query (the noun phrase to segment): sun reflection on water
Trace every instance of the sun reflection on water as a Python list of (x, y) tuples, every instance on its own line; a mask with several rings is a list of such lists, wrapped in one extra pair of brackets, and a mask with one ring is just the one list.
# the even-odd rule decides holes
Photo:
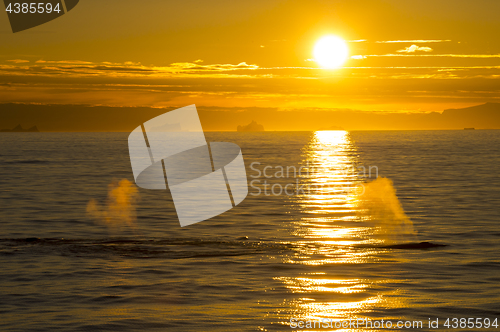
[(370, 243), (371, 228), (359, 220), (356, 213), (357, 206), (353, 192), (364, 179), (355, 171), (358, 164), (358, 155), (349, 133), (345, 131), (317, 131), (314, 135), (304, 151), (303, 162), (308, 171), (300, 180), (312, 190), (300, 195), (295, 196), (292, 204), (299, 207), (300, 218), (294, 225), (293, 234), (298, 237), (296, 254), (288, 258), (286, 263), (309, 267), (312, 271), (306, 272), (301, 269), (300, 275), (275, 278), (293, 293), (306, 295), (294, 300), (292, 305), (294, 312), (293, 317), (299, 319), (352, 319), (363, 318), (376, 307), (382, 304), (386, 299), (374, 290), (381, 281), (359, 277), (360, 266), (375, 263), (380, 259), (376, 250), (366, 248), (360, 249), (357, 245)]
[(357, 243), (360, 238), (365, 238), (364, 229), (357, 224), (356, 209), (357, 205), (353, 194), (356, 190), (361, 181), (356, 170), (358, 156), (355, 148), (351, 141), (349, 132), (344, 131), (317, 131), (304, 151), (304, 161), (307, 171), (301, 181), (311, 189), (302, 195), (298, 195), (294, 203), (300, 205), (300, 211), (304, 216), (297, 224), (295, 229), (296, 235), (316, 242), (320, 241), (325, 244), (350, 245)]

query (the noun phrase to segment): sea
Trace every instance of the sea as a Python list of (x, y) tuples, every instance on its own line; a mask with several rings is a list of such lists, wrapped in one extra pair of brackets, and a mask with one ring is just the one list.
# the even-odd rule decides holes
[(207, 142), (232, 142), (241, 146), (250, 190), (245, 200), (232, 209), (214, 218), (186, 227), (180, 227), (170, 191), (136, 188), (131, 168), (126, 133), (1, 133), (0, 141), (0, 331), (373, 331), (500, 330), (500, 130), (458, 130), (454, 131), (430, 131), (206, 132)]

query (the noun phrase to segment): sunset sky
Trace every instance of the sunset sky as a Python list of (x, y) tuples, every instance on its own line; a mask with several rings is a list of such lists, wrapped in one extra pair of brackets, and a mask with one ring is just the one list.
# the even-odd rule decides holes
[[(181, 107), (192, 104), (219, 110), (244, 110), (248, 108), (271, 108), (281, 111), (299, 111), (347, 109), (387, 112), (426, 112), (470, 106), (500, 100), (500, 76), (500, 2), (492, 0), (408, 1), (393, 0), (343, 1), (310, 0), (306, 1), (263, 0), (241, 1), (218, 0), (212, 1), (118, 0), (84, 0), (72, 11), (58, 19), (33, 29), (12, 34), (6, 14), (0, 15), (0, 103), (81, 104), (115, 106)], [(346, 40), (350, 57), (341, 69), (323, 69), (312, 59), (315, 42), (325, 35), (334, 35)]]

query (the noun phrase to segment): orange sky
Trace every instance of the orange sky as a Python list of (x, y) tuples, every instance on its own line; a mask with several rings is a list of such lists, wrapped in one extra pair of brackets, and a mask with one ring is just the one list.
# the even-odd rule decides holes
[[(167, 1), (161, 0), (133, 1), (127, 0), (111, 1), (84, 0), (72, 11), (60, 18), (39, 27), (15, 34), (11, 32), (6, 15), (0, 15), (0, 103), (13, 102), (51, 104), (75, 104), (125, 106), (181, 107), (192, 104), (202, 107), (224, 108), (275, 108), (286, 111), (332, 110), (342, 108), (383, 112), (426, 112), (499, 101), (500, 49), (499, 1), (480, 0), (430, 1), (425, 0), (333, 1), (320, 0), (300, 1), (255, 0), (251, 1)], [(314, 43), (321, 37), (328, 34), (340, 36), (348, 42), (351, 57), (342, 69), (324, 70), (311, 60)]]

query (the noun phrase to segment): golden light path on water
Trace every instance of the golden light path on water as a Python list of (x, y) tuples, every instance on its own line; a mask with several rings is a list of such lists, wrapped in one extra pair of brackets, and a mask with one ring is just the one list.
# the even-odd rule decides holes
[[(306, 267), (312, 272), (305, 272), (301, 269), (297, 276), (277, 277), (290, 292), (300, 295), (290, 304), (295, 312), (284, 324), (288, 324), (289, 319), (320, 321), (327, 318), (339, 322), (351, 319), (366, 318), (365, 314), (380, 306), (396, 306), (387, 304), (388, 298), (374, 291), (383, 280), (362, 277), (361, 267), (379, 262), (378, 252), (373, 249), (355, 247), (372, 243), (373, 226), (365, 224), (358, 219), (356, 212), (356, 193), (361, 183), (367, 179), (359, 175), (358, 155), (349, 133), (345, 131), (317, 131), (314, 135), (304, 151), (304, 163), (307, 170), (301, 181), (307, 186), (303, 194), (294, 196), (292, 204), (299, 207), (301, 218), (295, 223), (293, 232), (298, 238), (298, 249), (296, 255), (288, 259), (287, 263)], [(333, 329), (339, 331), (352, 331), (360, 329)]]

